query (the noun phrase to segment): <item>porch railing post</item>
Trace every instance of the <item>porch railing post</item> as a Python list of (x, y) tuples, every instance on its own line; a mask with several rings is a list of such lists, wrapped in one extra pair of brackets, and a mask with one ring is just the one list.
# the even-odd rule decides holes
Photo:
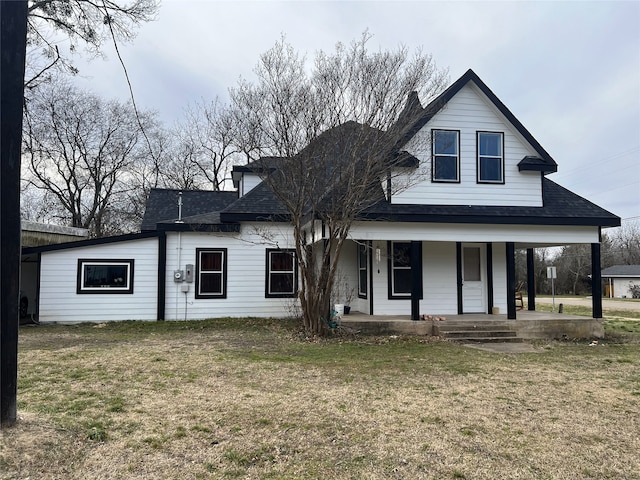
[(592, 274), (592, 302), (593, 318), (602, 318), (602, 296), (601, 263), (601, 247), (600, 243), (592, 243), (591, 246)]
[(420, 308), (419, 304), (421, 295), (422, 278), (421, 280), (422, 270), (420, 262), (421, 258), (421, 242), (417, 241), (411, 241), (411, 250), (410, 252), (411, 258), (411, 316), (412, 320), (419, 320), (420, 316)]
[(528, 310), (535, 311), (535, 262), (534, 249), (530, 248), (526, 250), (527, 257), (527, 296)]
[(515, 246), (514, 242), (506, 242), (506, 246), (507, 286), (507, 319), (516, 319), (516, 303), (515, 299), (516, 289), (515, 266)]

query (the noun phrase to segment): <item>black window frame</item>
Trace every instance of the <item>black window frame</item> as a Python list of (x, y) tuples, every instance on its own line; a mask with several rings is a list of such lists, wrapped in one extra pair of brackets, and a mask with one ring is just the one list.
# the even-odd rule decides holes
[[(460, 130), (444, 129), (432, 129), (431, 133), (432, 137), (431, 139), (432, 149), (431, 174), (431, 180), (435, 183), (461, 183), (460, 162)], [(445, 154), (436, 152), (436, 137), (438, 132), (456, 133), (456, 152), (455, 156), (451, 154)], [(442, 157), (455, 158), (456, 166), (456, 179), (438, 178), (436, 175), (437, 170), (436, 166), (438, 157)]]
[[(80, 258), (77, 262), (77, 294), (133, 294), (134, 280), (134, 259), (112, 259)], [(85, 283), (86, 274), (85, 267), (89, 267), (93, 265), (98, 266), (126, 266), (126, 282), (122, 287), (112, 286), (106, 284), (99, 286), (86, 286)]]
[[(298, 291), (298, 265), (295, 249), (266, 249), (265, 262), (265, 298), (293, 298), (297, 297)], [(293, 292), (271, 292), (272, 278), (271, 276), (276, 273), (280, 275), (284, 273), (292, 274), (292, 280)], [(273, 272), (271, 269), (271, 255), (274, 254), (287, 254), (292, 256), (293, 271), (279, 270)]]
[[(497, 185), (505, 183), (505, 159), (504, 136), (504, 132), (492, 131), (476, 131), (476, 157), (477, 183), (482, 184), (495, 184)], [(500, 135), (500, 148), (501, 154), (500, 156), (487, 154), (481, 155), (480, 148), (481, 144), (480, 137), (485, 134), (492, 135)], [(499, 180), (485, 179), (481, 178), (482, 171), (481, 164), (483, 158), (488, 159), (500, 159), (500, 174), (501, 178)]]
[[(227, 248), (196, 248), (195, 286), (195, 292), (194, 297), (197, 299), (227, 299), (227, 283), (228, 261), (228, 252)], [(221, 292), (201, 292), (200, 290), (203, 283), (201, 276), (204, 275), (220, 275), (221, 281)], [(222, 255), (221, 268), (220, 270), (202, 270), (202, 254), (213, 253)]]
[[(411, 287), (412, 271), (411, 266), (415, 263), (419, 266), (420, 272), (420, 282), (419, 289), (420, 293), (419, 298), (423, 299), (422, 253), (422, 247), (419, 251), (419, 258), (414, 262), (410, 255), (411, 249), (411, 241), (387, 241), (388, 265), (387, 271), (388, 277), (388, 300), (411, 300)], [(408, 292), (399, 293), (395, 292), (394, 284), (395, 285), (393, 274), (395, 269), (399, 269), (406, 270), (410, 278), (409, 282), (410, 288)], [(394, 261), (397, 256), (395, 252), (395, 244), (407, 244), (409, 255), (409, 266), (394, 267)]]
[[(364, 299), (368, 299), (369, 260), (369, 256), (368, 254), (369, 248), (367, 244), (363, 242), (357, 242), (357, 257), (358, 279), (358, 297)], [(361, 264), (364, 260), (364, 265)], [(363, 274), (364, 276), (364, 283), (363, 280)]]

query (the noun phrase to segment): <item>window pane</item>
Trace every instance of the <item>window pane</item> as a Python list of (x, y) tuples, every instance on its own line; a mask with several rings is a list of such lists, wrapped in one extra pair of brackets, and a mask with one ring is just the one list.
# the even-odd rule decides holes
[(480, 181), (502, 181), (502, 164), (501, 159), (497, 158), (492, 158), (480, 157), (479, 161), (480, 173)]
[(476, 247), (469, 247), (464, 249), (463, 269), (464, 281), (481, 281), (480, 264), (480, 249)]
[(393, 277), (394, 283), (393, 294), (411, 294), (411, 269), (398, 269), (394, 270)]
[(435, 170), (434, 175), (434, 179), (439, 180), (458, 180), (457, 169), (457, 157), (437, 156), (435, 158), (434, 166)]
[(362, 295), (367, 295), (367, 271), (361, 269), (359, 272), (359, 294)]
[(502, 144), (501, 139), (502, 135), (498, 133), (479, 133), (479, 154), (482, 156), (502, 156)]
[(222, 252), (201, 252), (201, 263), (200, 268), (204, 271), (222, 271)]
[(362, 268), (366, 268), (367, 262), (367, 250), (365, 245), (358, 245), (359, 253), (359, 267)]
[(128, 280), (128, 265), (84, 265), (84, 287), (98, 287), (121, 288), (126, 288)]
[(271, 271), (293, 271), (293, 254), (285, 252), (271, 252), (270, 257)]
[(403, 243), (398, 242), (393, 244), (393, 267), (411, 267), (410, 255), (410, 251), (411, 247), (410, 243), (402, 242)]
[(436, 155), (440, 154), (457, 155), (458, 151), (457, 138), (458, 137), (457, 132), (451, 131), (434, 131), (434, 154)]
[(293, 278), (293, 274), (285, 273), (272, 273), (270, 276), (270, 293), (294, 293)]
[(205, 294), (223, 294), (222, 285), (222, 273), (202, 273), (200, 277), (200, 293)]

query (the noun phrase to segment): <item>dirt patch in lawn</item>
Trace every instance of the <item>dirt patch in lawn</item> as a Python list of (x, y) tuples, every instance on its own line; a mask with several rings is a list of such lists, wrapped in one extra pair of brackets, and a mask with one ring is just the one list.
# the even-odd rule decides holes
[(322, 340), (300, 339), (295, 331), (270, 322), (245, 327), (240, 320), (235, 326), (203, 323), (203, 328), (190, 330), (177, 326), (145, 327), (134, 335), (120, 327), (31, 329), (20, 337), (19, 423), (1, 433), (0, 479), (100, 479), (352, 478), (456, 478), (479, 479), (508, 478), (640, 478), (637, 453), (640, 448), (640, 346), (636, 344), (597, 345), (557, 342), (540, 347), (535, 353), (490, 353), (432, 339), (377, 337)]

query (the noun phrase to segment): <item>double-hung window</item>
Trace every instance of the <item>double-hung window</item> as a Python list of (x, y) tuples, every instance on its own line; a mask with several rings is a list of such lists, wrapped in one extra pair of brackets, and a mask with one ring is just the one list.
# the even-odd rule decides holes
[(291, 249), (267, 249), (266, 254), (266, 286), (265, 297), (277, 297), (282, 298), (295, 297), (298, 288), (297, 267), (295, 250)]
[(477, 169), (477, 178), (479, 183), (504, 183), (504, 172), (503, 133), (499, 132), (477, 132), (477, 155), (478, 160)]
[(368, 290), (367, 288), (368, 282), (368, 262), (367, 253), (368, 251), (366, 243), (358, 243), (358, 294), (359, 298), (367, 298), (367, 294)]
[(437, 182), (460, 182), (459, 165), (459, 142), (460, 132), (453, 130), (432, 130), (432, 149), (433, 153), (432, 160), (432, 181)]
[(77, 282), (77, 294), (133, 294), (133, 281), (134, 259), (123, 260), (107, 259), (78, 259)]
[(390, 269), (390, 298), (396, 298), (411, 297), (411, 242), (391, 242), (390, 249), (391, 254), (389, 263)]
[(227, 268), (227, 249), (196, 249), (196, 285), (195, 298), (226, 298)]

